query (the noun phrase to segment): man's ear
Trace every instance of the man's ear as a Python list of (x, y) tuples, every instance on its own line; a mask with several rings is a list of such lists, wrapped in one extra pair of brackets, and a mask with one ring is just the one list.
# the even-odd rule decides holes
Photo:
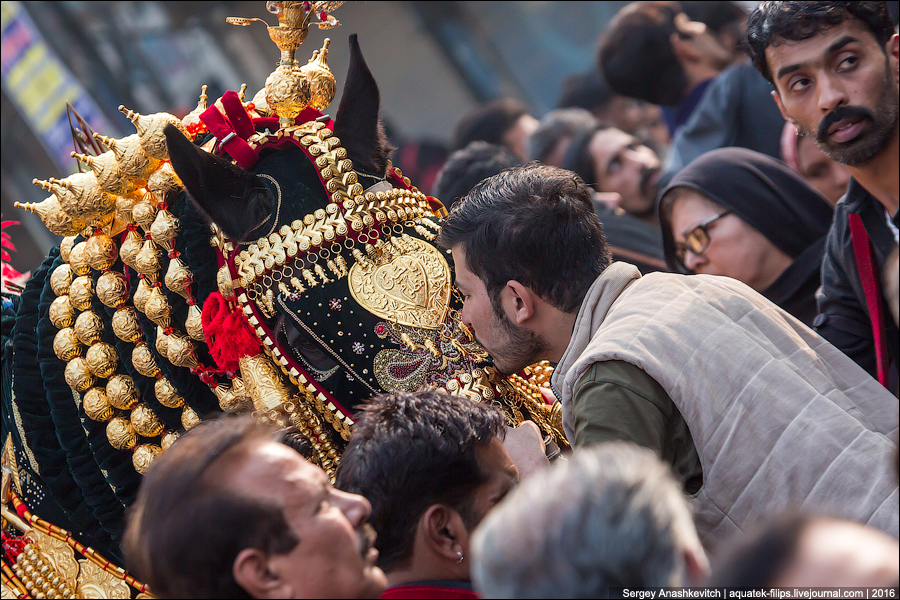
[(468, 538), (469, 534), (461, 517), (457, 511), (445, 505), (435, 504), (427, 508), (420, 520), (420, 525), (423, 529), (424, 537), (427, 544), (434, 553), (448, 560), (457, 561), (461, 553), (465, 554), (468, 549)]
[(291, 590), (287, 589), (283, 581), (270, 568), (268, 557), (264, 552), (255, 548), (244, 548), (238, 554), (233, 564), (232, 574), (237, 584), (254, 598), (284, 598), (291, 597)]
[(786, 113), (783, 103), (777, 90), (772, 90), (774, 91), (770, 92), (784, 119), (793, 124), (796, 128), (797, 124), (796, 121)]
[[(891, 69), (895, 77), (900, 76), (900, 34), (895, 33), (888, 42), (886, 48), (888, 59), (891, 66)], [(895, 80), (894, 84), (896, 85), (897, 81)]]
[(501, 305), (507, 317), (512, 321), (518, 325), (523, 325), (535, 315), (536, 307), (536, 303), (539, 298), (530, 288), (515, 280), (509, 280), (506, 285), (501, 291)]

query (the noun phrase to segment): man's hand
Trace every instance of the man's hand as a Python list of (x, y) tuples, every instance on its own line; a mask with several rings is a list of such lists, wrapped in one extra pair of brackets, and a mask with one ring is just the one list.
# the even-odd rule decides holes
[(536, 424), (531, 421), (525, 421), (516, 428), (508, 427), (505, 439), (503, 443), (507, 452), (519, 471), (521, 481), (535, 472), (549, 464), (545, 451), (545, 446), (539, 429)]

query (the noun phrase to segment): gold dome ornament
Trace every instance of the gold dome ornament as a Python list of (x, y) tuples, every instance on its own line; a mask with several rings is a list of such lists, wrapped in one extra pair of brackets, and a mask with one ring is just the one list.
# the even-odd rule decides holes
[(147, 188), (157, 202), (161, 203), (167, 201), (168, 195), (172, 192), (180, 192), (183, 185), (180, 179), (172, 167), (170, 163), (164, 163), (148, 178)]
[(132, 211), (135, 204), (143, 200), (144, 194), (139, 191), (136, 191), (131, 193), (117, 196), (115, 210), (115, 219), (126, 225), (134, 222)]
[(182, 412), (181, 419), (182, 426), (183, 426), (186, 432), (195, 426), (200, 423), (200, 419), (196, 412), (191, 408), (189, 406), (185, 405)]
[(153, 461), (164, 449), (156, 444), (142, 444), (135, 447), (132, 457), (133, 465), (137, 473), (144, 475), (149, 469)]
[(95, 379), (84, 358), (80, 357), (75, 357), (67, 363), (64, 373), (65, 380), (72, 389), (78, 392), (82, 392), (94, 385)]
[(76, 336), (73, 328), (69, 327), (59, 331), (54, 337), (53, 348), (54, 352), (59, 359), (65, 361), (69, 361), (78, 356), (83, 349), (83, 345)]
[(186, 128), (193, 125), (197, 125), (201, 123), (200, 116), (208, 107), (207, 85), (202, 85), (201, 89), (201, 93), (196, 107), (184, 117), (181, 119)]
[(91, 306), (91, 300), (93, 296), (93, 281), (89, 275), (82, 275), (73, 280), (69, 287), (68, 294), (73, 307), (77, 310), (82, 311), (89, 310)]
[(330, 43), (330, 38), (325, 38), (323, 46), (320, 50), (315, 51), (309, 62), (300, 69), (310, 84), (310, 98), (309, 105), (322, 113), (331, 104), (336, 92), (336, 84), (335, 79), (327, 63), (328, 47)]
[(224, 298), (232, 298), (234, 295), (233, 283), (229, 269), (227, 265), (223, 265), (217, 272), (216, 281), (217, 279), (217, 286), (220, 293)]
[(140, 436), (152, 438), (159, 435), (163, 431), (164, 427), (155, 412), (146, 404), (140, 402), (132, 411), (130, 417), (131, 422)]
[(137, 444), (137, 434), (129, 419), (122, 417), (115, 417), (109, 421), (106, 430), (107, 437), (111, 445), (115, 448), (121, 450), (130, 450)]
[(169, 335), (165, 333), (164, 328), (160, 326), (157, 326), (157, 334), (156, 336), (155, 347), (157, 351), (163, 358), (167, 358)]
[(175, 333), (168, 336), (167, 352), (166, 357), (173, 364), (180, 367), (189, 368), (193, 368), (198, 365), (197, 361), (196, 352), (193, 341), (185, 335)]
[(146, 305), (152, 292), (153, 288), (147, 278), (141, 278), (139, 281), (133, 297), (133, 304), (137, 310), (146, 313)]
[(189, 336), (196, 341), (205, 342), (205, 336), (202, 324), (202, 311), (200, 307), (196, 304), (190, 304), (188, 310), (188, 316), (185, 322), (185, 329)]
[(100, 276), (96, 283), (95, 293), (99, 300), (106, 306), (113, 308), (118, 308), (128, 300), (129, 290), (127, 280), (123, 274), (115, 271), (107, 271)]
[(178, 439), (179, 435), (177, 432), (171, 431), (163, 436), (161, 440), (160, 446), (163, 451), (167, 449)]
[(144, 312), (150, 320), (159, 326), (165, 328), (170, 327), (171, 323), (171, 306), (161, 288), (157, 285), (152, 288), (148, 299), (146, 303)]
[(221, 384), (212, 389), (217, 398), (220, 407), (224, 412), (235, 413), (241, 412), (247, 405), (246, 401), (235, 393), (234, 389)]
[(86, 415), (93, 420), (103, 422), (107, 421), (114, 416), (115, 413), (110, 403), (105, 391), (103, 387), (92, 387), (85, 392), (82, 403)]
[(98, 218), (112, 212), (115, 207), (115, 196), (101, 190), (96, 176), (92, 173), (77, 173), (60, 180), (50, 179), (49, 182), (66, 190), (68, 195), (57, 195), (63, 210), (73, 218), (89, 220)]
[(180, 225), (179, 220), (166, 209), (161, 208), (158, 212), (150, 228), (150, 233), (154, 242), (162, 246), (167, 250), (171, 250), (174, 246), (173, 242), (180, 232)]
[(135, 269), (140, 273), (144, 275), (153, 277), (155, 279), (160, 269), (159, 255), (160, 250), (153, 240), (146, 239), (143, 244), (135, 259)]
[[(141, 201), (136, 203), (132, 208), (132, 216), (134, 220), (145, 232), (149, 232), (158, 210), (155, 203), (150, 201), (145, 196)], [(148, 195), (151, 199), (153, 195)]]
[(51, 274), (50, 279), (51, 288), (57, 296), (61, 296), (67, 294), (70, 285), (74, 277), (74, 275), (70, 265), (63, 263), (58, 266)]
[(127, 116), (132, 122), (137, 130), (141, 148), (147, 156), (161, 161), (168, 160), (168, 153), (164, 131), (166, 124), (172, 124), (188, 139), (192, 139), (180, 119), (168, 113), (162, 112), (149, 115), (142, 115), (120, 105), (117, 109)]
[(170, 408), (178, 408), (184, 405), (184, 400), (178, 393), (176, 389), (171, 383), (165, 375), (156, 380), (154, 388), (156, 399), (164, 406)]
[(74, 219), (62, 210), (59, 200), (54, 195), (39, 203), (23, 203), (15, 202), (14, 206), (38, 215), (44, 224), (53, 234), (65, 236), (80, 233), (86, 226), (86, 221), (79, 219)]
[(79, 341), (85, 345), (90, 346), (100, 341), (102, 338), (105, 328), (103, 320), (93, 311), (88, 310), (78, 315), (75, 321), (74, 328), (74, 332)]
[(94, 269), (100, 271), (108, 270), (116, 261), (118, 257), (118, 246), (109, 236), (103, 233), (96, 233), (86, 240), (85, 252), (86, 262)]
[(51, 304), (48, 311), (48, 315), (51, 322), (57, 329), (62, 329), (73, 326), (75, 319), (75, 311), (68, 296), (63, 295), (57, 297)]
[(309, 106), (310, 94), (310, 85), (303, 73), (295, 64), (280, 64), (268, 77), (265, 82), (266, 98), (266, 104), (278, 114), (280, 126), (284, 129), (294, 125), (294, 120), (305, 107)]
[(131, 343), (135, 343), (143, 337), (142, 331), (134, 308), (126, 306), (122, 306), (116, 310), (112, 317), (111, 322), (112, 328), (117, 338), (125, 342)]
[(193, 273), (181, 259), (176, 256), (169, 261), (169, 263), (164, 280), (167, 288), (171, 291), (180, 295), (185, 298), (189, 297), (188, 290), (193, 281)]
[(136, 257), (142, 248), (144, 239), (138, 232), (132, 229), (126, 234), (125, 239), (122, 243), (119, 252), (120, 257), (125, 264), (133, 269), (137, 270), (135, 266)]
[(74, 235), (64, 237), (60, 244), (60, 256), (62, 260), (68, 263), (70, 258), (70, 254), (75, 244), (76, 237), (78, 237)]
[(115, 372), (118, 361), (118, 354), (113, 346), (104, 342), (99, 342), (89, 347), (85, 355), (85, 360), (88, 367), (95, 376), (102, 378), (107, 378)]
[(68, 262), (75, 274), (79, 276), (90, 274), (90, 266), (87, 261), (86, 250), (86, 244), (84, 240), (73, 245), (69, 253)]
[(106, 387), (106, 394), (112, 406), (121, 410), (131, 410), (134, 406), (138, 404), (140, 396), (139, 391), (134, 381), (130, 376), (122, 374), (118, 374), (109, 378)]
[(135, 346), (131, 357), (132, 363), (138, 373), (146, 377), (155, 378), (161, 371), (156, 363), (149, 346), (145, 343), (140, 343)]
[(159, 160), (149, 157), (141, 148), (139, 135), (133, 134), (121, 139), (114, 139), (95, 133), (94, 138), (115, 153), (119, 169), (123, 176), (135, 180), (136, 184), (141, 184), (146, 182), (150, 176), (161, 164)]

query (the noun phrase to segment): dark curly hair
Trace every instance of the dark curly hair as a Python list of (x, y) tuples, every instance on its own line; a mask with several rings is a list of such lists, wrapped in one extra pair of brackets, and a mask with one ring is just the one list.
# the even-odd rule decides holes
[(770, 82), (775, 83), (765, 56), (765, 50), (768, 46), (777, 45), (789, 41), (800, 41), (808, 39), (849, 19), (858, 19), (869, 29), (883, 49), (894, 33), (894, 26), (885, 1), (764, 1), (752, 12), (748, 20), (746, 50), (754, 65)]
[(351, 438), (343, 454), (336, 476), (335, 488), (367, 497), (372, 506), (370, 522), (377, 532), (378, 565), (387, 572), (404, 567), (412, 556), (417, 522), (430, 505), (444, 504), (457, 510), (468, 528), (474, 529), (479, 519), (471, 503), (472, 493), (490, 478), (479, 462), (476, 448), (490, 443), (493, 438), (503, 439), (506, 433), (504, 416), (498, 407), (435, 390), (423, 390), (415, 393), (401, 392), (380, 395), (367, 403), (358, 415)]

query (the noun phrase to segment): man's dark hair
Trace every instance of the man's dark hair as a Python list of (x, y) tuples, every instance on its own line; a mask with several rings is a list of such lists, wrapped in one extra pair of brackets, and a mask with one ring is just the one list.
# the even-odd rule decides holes
[(522, 160), (506, 147), (476, 140), (463, 148), (452, 153), (446, 161), (437, 176), (432, 194), (444, 202), (448, 209), (481, 181), (500, 172), (504, 169), (522, 164)]
[(572, 141), (563, 158), (563, 167), (575, 173), (597, 191), (605, 191), (600, 188), (596, 179), (594, 158), (589, 151), (590, 142), (598, 132), (611, 128), (611, 125), (601, 122), (597, 122), (591, 128), (581, 130), (574, 135)]
[(453, 209), (444, 223), (437, 241), (445, 249), (461, 245), (465, 252), (468, 269), (483, 281), (496, 311), (500, 314), (500, 292), (509, 280), (515, 280), (529, 288), (550, 304), (566, 312), (576, 312), (589, 288), (611, 261), (611, 256), (599, 221), (593, 209), (591, 192), (582, 179), (570, 171), (533, 162), (520, 167), (511, 168), (479, 184)]
[(280, 505), (254, 497), (251, 490), (244, 494), (227, 486), (227, 468), (241, 458), (249, 445), (260, 440), (280, 441), (280, 434), (273, 428), (262, 425), (249, 416), (224, 417), (199, 423), (157, 458), (143, 479), (136, 501), (130, 509), (123, 547), (129, 568), (136, 577), (147, 584), (158, 598), (248, 598), (252, 597), (233, 579), (232, 570), (237, 553), (246, 548), (257, 548), (269, 554), (284, 554), (291, 551), (299, 541), (286, 522)]
[(881, 1), (767, 1), (761, 3), (750, 15), (748, 20), (746, 49), (754, 65), (767, 80), (775, 82), (765, 56), (765, 48), (789, 41), (802, 41), (813, 37), (850, 19), (858, 19), (871, 31), (883, 51), (895, 30), (885, 2)]
[(557, 108), (581, 108), (591, 111), (602, 108), (617, 96), (616, 92), (611, 88), (597, 69), (593, 68), (586, 72), (571, 75), (563, 81), (561, 94), (557, 103)]
[(563, 140), (567, 139), (571, 142), (579, 132), (592, 129), (597, 122), (597, 118), (587, 110), (582, 108), (560, 108), (549, 112), (541, 119), (537, 128), (529, 137), (527, 146), (530, 159), (546, 164), (549, 156)]
[(627, 5), (615, 16), (601, 40), (598, 56), (599, 67), (610, 87), (621, 95), (645, 100), (656, 105), (671, 106), (677, 105), (687, 93), (689, 83), (686, 74), (671, 45), (671, 35), (679, 33), (674, 23), (676, 15), (682, 12), (678, 2), (660, 1), (639, 1)]
[(510, 98), (496, 100), (475, 108), (464, 116), (457, 125), (454, 134), (454, 149), (458, 150), (464, 148), (474, 141), (484, 141), (492, 144), (503, 145), (503, 137), (512, 126), (523, 116), (530, 112), (527, 106), (517, 100)]
[(457, 510), (468, 528), (473, 529), (479, 521), (470, 496), (489, 479), (478, 459), (476, 447), (488, 445), (495, 436), (502, 440), (505, 434), (505, 422), (500, 408), (431, 389), (413, 393), (401, 392), (380, 395), (366, 404), (358, 415), (349, 443), (344, 452), (337, 472), (335, 486), (344, 491), (364, 495), (372, 505), (370, 520), (378, 535), (376, 543), (379, 553), (378, 565), (387, 572), (407, 566), (413, 552), (417, 522), (430, 505), (443, 504)]
[(775, 585), (776, 580), (790, 564), (798, 549), (800, 538), (804, 531), (815, 521), (814, 517), (798, 513), (787, 513), (769, 521), (748, 537), (734, 543), (724, 550), (718, 563), (713, 570), (713, 574), (708, 585), (714, 587), (760, 588), (767, 589)]

